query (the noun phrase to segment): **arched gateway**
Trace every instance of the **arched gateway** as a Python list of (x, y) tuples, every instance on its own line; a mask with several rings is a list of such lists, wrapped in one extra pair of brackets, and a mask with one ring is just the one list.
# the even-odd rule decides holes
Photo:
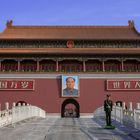
[(74, 99), (71, 98), (69, 99), (64, 100), (63, 104), (62, 102), (61, 111), (61, 117), (78, 117), (76, 118), (80, 117), (80, 107), (78, 102)]
[(23, 101), (18, 101), (16, 104), (17, 107), (19, 103), (22, 105), (24, 104), (27, 105), (27, 102)]

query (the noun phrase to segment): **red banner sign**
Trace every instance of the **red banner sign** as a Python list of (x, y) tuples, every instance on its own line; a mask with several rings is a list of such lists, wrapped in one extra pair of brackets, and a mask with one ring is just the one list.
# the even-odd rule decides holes
[(140, 80), (107, 80), (107, 90), (140, 90)]
[(0, 90), (34, 90), (34, 80), (0, 80)]

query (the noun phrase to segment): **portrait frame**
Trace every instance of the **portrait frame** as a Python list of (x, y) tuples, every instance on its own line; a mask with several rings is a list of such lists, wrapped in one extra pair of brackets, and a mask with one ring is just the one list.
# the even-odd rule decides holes
[[(61, 78), (62, 78), (61, 82), (62, 80), (61, 85), (62, 85), (61, 88), (61, 96), (64, 97), (79, 97), (80, 95), (79, 80), (79, 76), (77, 75), (62, 75)], [(68, 91), (66, 95), (66, 91), (67, 89), (66, 80), (67, 78), (71, 78), (75, 79), (74, 86), (74, 90), (72, 91), (75, 91), (71, 94), (70, 95)]]

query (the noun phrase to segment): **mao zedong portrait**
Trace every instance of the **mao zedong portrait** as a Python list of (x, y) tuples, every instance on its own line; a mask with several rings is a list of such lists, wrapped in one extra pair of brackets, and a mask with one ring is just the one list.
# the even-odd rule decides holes
[(78, 89), (73, 88), (75, 87), (75, 81), (76, 83), (75, 78), (71, 77), (67, 77), (66, 80), (66, 87), (67, 88), (63, 89), (63, 96), (78, 96)]

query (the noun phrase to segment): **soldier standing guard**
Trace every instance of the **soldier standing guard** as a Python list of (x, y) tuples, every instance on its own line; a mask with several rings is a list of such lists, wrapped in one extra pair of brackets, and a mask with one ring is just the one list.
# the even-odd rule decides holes
[(107, 126), (111, 126), (111, 113), (113, 105), (113, 103), (110, 98), (111, 95), (107, 94), (106, 98), (107, 96), (107, 98), (104, 102), (104, 110), (106, 114), (106, 124)]

